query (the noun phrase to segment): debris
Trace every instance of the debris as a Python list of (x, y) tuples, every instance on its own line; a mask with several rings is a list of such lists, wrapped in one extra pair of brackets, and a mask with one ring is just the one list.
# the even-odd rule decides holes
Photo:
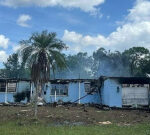
[(104, 110), (112, 110), (108, 107), (103, 107)]
[(120, 114), (122, 115), (119, 117), (124, 118), (124, 114)]
[(110, 121), (106, 121), (104, 122), (99, 122), (99, 124), (101, 124), (105, 125), (112, 124)]
[(41, 102), (37, 102), (38, 107), (39, 106), (43, 106), (44, 104)]
[(31, 110), (21, 110), (21, 112), (26, 112)]
[(52, 104), (54, 108), (55, 107), (57, 106), (57, 102), (55, 102)]
[(51, 117), (52, 119), (53, 115), (49, 115), (45, 117), (50, 118)]
[(95, 111), (99, 113), (102, 111)]
[(84, 111), (84, 112), (88, 112), (85, 108)]
[(129, 124), (125, 123), (124, 126), (130, 126), (132, 124)]

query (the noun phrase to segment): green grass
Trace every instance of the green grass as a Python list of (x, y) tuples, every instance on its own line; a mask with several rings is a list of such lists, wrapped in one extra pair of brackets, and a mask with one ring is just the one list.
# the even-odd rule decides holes
[(150, 135), (150, 124), (140, 124), (132, 126), (124, 126), (110, 125), (92, 126), (69, 126), (53, 126), (35, 125), (21, 125), (14, 123), (3, 123), (5, 124), (0, 124), (0, 135)]

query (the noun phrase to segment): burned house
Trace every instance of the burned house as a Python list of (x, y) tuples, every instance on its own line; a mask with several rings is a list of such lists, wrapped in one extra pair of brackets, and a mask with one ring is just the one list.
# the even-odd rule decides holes
[(142, 77), (100, 77), (101, 83), (102, 81), (101, 94), (101, 98), (102, 96), (101, 103), (104, 105), (106, 105), (110, 107), (119, 107), (137, 105), (147, 106), (149, 105), (150, 93), (150, 88), (149, 86), (150, 82), (150, 78)]
[[(97, 80), (91, 79), (65, 79), (57, 79), (55, 80), (51, 80), (43, 87), (42, 94), (46, 103), (61, 102), (71, 102), (84, 104), (85, 103), (89, 103), (98, 104), (100, 101), (99, 95), (97, 93), (98, 91), (95, 85), (95, 82), (97, 82)], [(34, 85), (32, 84), (30, 80), (24, 79), (0, 79), (0, 103), (6, 103), (6, 102), (10, 103), (14, 103), (15, 101), (14, 96), (16, 93), (20, 93), (26, 91), (30, 91), (30, 97), (32, 97), (34, 95), (35, 89)], [(26, 98), (24, 101), (21, 102), (25, 103), (27, 102), (27, 99)]]
[[(46, 103), (60, 102), (61, 103), (69, 102), (71, 103), (88, 104), (86, 103), (105, 105), (111, 107), (116, 107), (131, 106), (136, 105), (147, 106), (149, 105), (150, 93), (149, 86), (150, 82), (150, 78), (142, 77), (107, 77), (103, 76), (98, 79), (62, 79), (50, 80), (43, 88), (42, 94)], [(35, 90), (34, 86), (31, 82), (30, 80), (6, 79), (0, 79), (0, 102), (3, 103), (7, 101), (7, 102), (14, 103), (14, 96), (16, 93), (28, 90), (29, 90), (32, 98), (33, 95)], [(27, 99), (22, 102), (27, 103)]]

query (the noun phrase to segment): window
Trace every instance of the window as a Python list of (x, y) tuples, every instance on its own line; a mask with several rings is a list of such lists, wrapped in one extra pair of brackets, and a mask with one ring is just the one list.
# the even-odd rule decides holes
[(91, 86), (90, 82), (86, 82), (84, 83), (85, 91), (86, 92), (88, 93), (91, 92)]
[[(7, 92), (15, 92), (16, 90), (16, 83), (8, 83), (7, 88)], [(5, 92), (6, 90), (6, 83), (4, 82), (0, 82), (0, 92)]]
[(68, 94), (68, 84), (52, 84), (51, 87), (52, 85), (51, 94), (51, 95), (55, 95), (55, 91), (56, 91), (56, 95), (62, 96), (65, 95), (67, 96)]
[(8, 83), (8, 87), (7, 91), (10, 92), (16, 92), (16, 83)]
[(4, 82), (0, 82), (0, 92), (5, 92), (6, 87), (6, 83)]

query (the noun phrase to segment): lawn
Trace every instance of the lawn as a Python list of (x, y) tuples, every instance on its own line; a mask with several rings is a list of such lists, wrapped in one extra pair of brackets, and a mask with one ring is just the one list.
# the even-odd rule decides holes
[(92, 126), (54, 126), (36, 125), (19, 125), (15, 123), (6, 123), (0, 125), (0, 135), (150, 135), (150, 124), (140, 124), (132, 126), (127, 126), (111, 125)]
[[(60, 106), (56, 107), (44, 106), (38, 108), (38, 120), (33, 119), (33, 109), (29, 106), (24, 107), (18, 106), (0, 106), (0, 135), (150, 135), (150, 112), (141, 110), (110, 110), (98, 109), (94, 107), (74, 106), (75, 107), (69, 106)], [(111, 124), (105, 125), (100, 122), (106, 122), (107, 120)]]

